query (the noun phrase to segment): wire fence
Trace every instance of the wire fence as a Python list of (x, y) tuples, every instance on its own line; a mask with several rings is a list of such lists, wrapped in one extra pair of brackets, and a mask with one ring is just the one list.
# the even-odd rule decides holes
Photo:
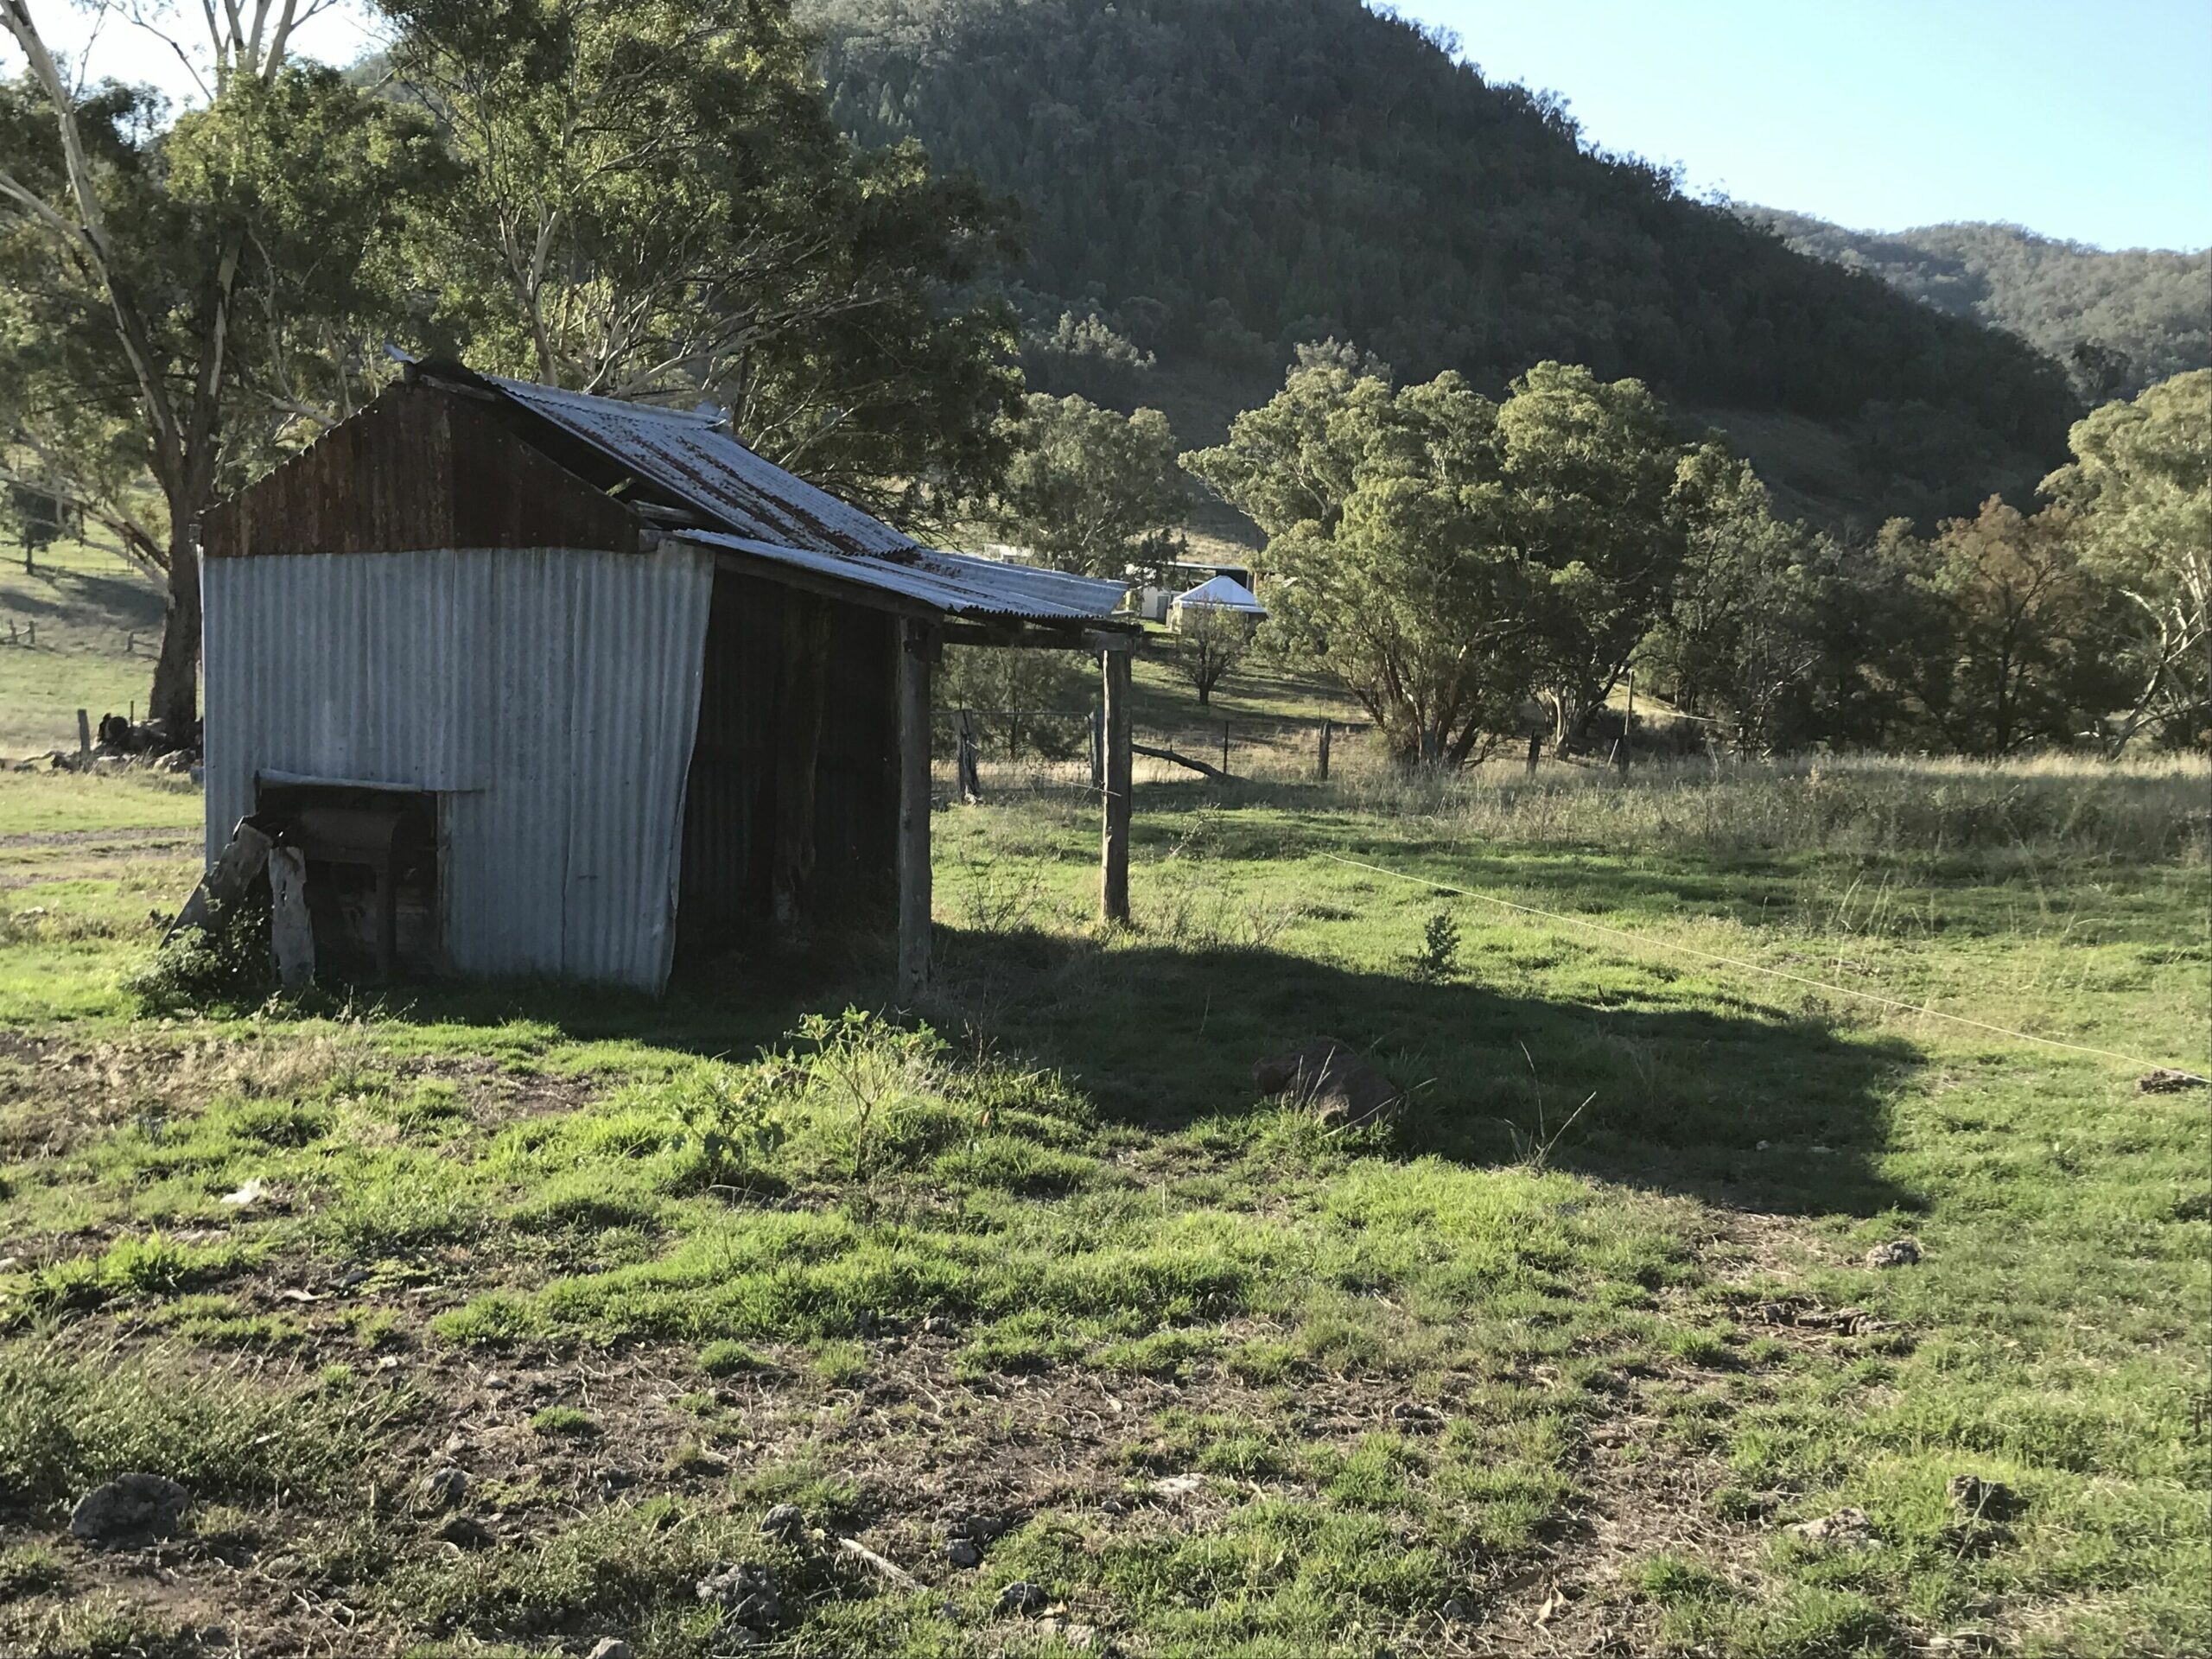
[[(1166, 724), (1139, 720), (1133, 723), (1133, 774), (1139, 784), (1185, 784), (1201, 786), (1223, 781), (1306, 781), (1370, 769), (1381, 754), (1370, 728), (1361, 723), (1251, 717), (1211, 719), (1198, 715)], [(933, 716), (932, 772), (941, 785), (957, 794), (976, 793), (987, 801), (995, 796), (1092, 791), (1103, 785), (1103, 715), (1096, 706), (1089, 709), (945, 709)]]

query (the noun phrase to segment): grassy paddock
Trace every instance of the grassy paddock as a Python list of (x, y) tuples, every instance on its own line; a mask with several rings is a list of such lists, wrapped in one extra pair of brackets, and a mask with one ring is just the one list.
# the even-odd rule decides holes
[[(885, 1001), (880, 942), (735, 955), (657, 1004), (540, 987), (448, 988), (213, 1020), (136, 1020), (117, 987), (194, 873), (193, 800), (138, 780), (0, 778), (0, 1647), (39, 1656), (168, 1651), (207, 1623), (339, 1652), (554, 1654), (617, 1633), (649, 1655), (720, 1655), (753, 1639), (693, 1586), (736, 1563), (767, 1568), (785, 1604), (767, 1650), (798, 1655), (1346, 1655), (1617, 1650), (1751, 1656), (2201, 1653), (2206, 1646), (2205, 1360), (2212, 1192), (2205, 1093), (2138, 1094), (2139, 1068), (1876, 1005), (1858, 990), (2018, 1031), (2202, 1069), (2211, 875), (2202, 766), (1979, 767), (1898, 762), (1579, 772), (1140, 790), (1135, 930), (1095, 926), (1096, 817), (1077, 791), (941, 813), (934, 1027), (836, 1010)], [(1332, 1134), (1252, 1095), (1250, 1063), (1322, 1031), (1358, 1045), (1414, 1091), (1396, 1128)], [(69, 1498), (125, 1466), (174, 1474), (198, 1497), (153, 1595), (136, 1554), (84, 1551), (63, 1536)], [(1825, 1543), (1789, 1529), (1850, 1506), (1867, 1520)], [(1869, 1268), (1869, 1247), (1915, 1238), (1917, 1265)], [(914, 1574), (916, 1588), (862, 1566), (845, 1535)], [(1450, 897), (1367, 864), (1545, 912)], [(783, 1502), (805, 1527), (767, 1537), (759, 1518)]]
[(144, 715), (165, 605), (159, 583), (111, 552), (70, 542), (50, 547), (37, 556), (35, 571), (26, 572), (17, 549), (0, 559), (0, 756), (13, 757), (76, 745), (75, 709), (84, 708), (93, 722), (107, 713)]

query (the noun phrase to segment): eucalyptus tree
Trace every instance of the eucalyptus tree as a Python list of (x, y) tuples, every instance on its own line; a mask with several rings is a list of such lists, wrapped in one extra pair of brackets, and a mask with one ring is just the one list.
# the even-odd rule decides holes
[(989, 515), (996, 530), (1053, 568), (1119, 580), (1132, 571), (1154, 572), (1177, 556), (1189, 509), (1190, 482), (1179, 467), (1175, 438), (1164, 413), (1146, 408), (1127, 417), (1081, 398), (1029, 396), (1016, 430), (1013, 457)]
[(2074, 511), (2073, 535), (2090, 569), (2122, 597), (2122, 610), (2111, 654), (2133, 678), (2108, 741), (2116, 752), (2148, 730), (2171, 742), (2202, 747), (2212, 741), (2212, 370), (2199, 369), (2149, 387), (2132, 402), (2106, 404), (2072, 429), (2073, 461), (2044, 481), (2044, 491)]
[(776, 0), (383, 0), (395, 32), (389, 61), (396, 86), (436, 114), (463, 176), (429, 226), (439, 333), (482, 366), (612, 397), (717, 402), (730, 410), (735, 434), (768, 458), (899, 520), (922, 521), (997, 481), (1020, 391), (1013, 314), (974, 286), (1014, 251), (1010, 209), (966, 181), (938, 177), (917, 144), (863, 150), (835, 126), (806, 38)]
[(181, 732), (194, 721), (200, 613), (195, 541), (201, 516), (228, 480), (344, 415), (375, 372), (374, 346), (392, 326), (395, 246), (407, 202), (439, 175), (435, 140), (421, 113), (359, 91), (331, 69), (293, 60), (295, 31), (331, 0), (237, 0), (190, 10), (103, 4), (135, 25), (162, 29), (200, 78), (199, 96), (179, 113), (149, 89), (82, 83), (53, 49), (26, 0), (0, 0), (0, 22), (26, 62), (0, 96), (0, 468), (76, 508), (168, 582), (167, 616), (149, 709)]
[(1454, 373), (1394, 392), (1378, 369), (1316, 355), (1295, 366), (1270, 404), (1237, 417), (1225, 446), (1185, 456), (1184, 463), (1255, 520), (1270, 537), (1261, 561), (1270, 579), (1271, 631), (1280, 644), (1327, 664), (1370, 712), (1395, 756), (1408, 763), (1460, 765), (1484, 750), (1486, 739), (1518, 724), (1520, 706), (1533, 695), (1549, 698), (1560, 741), (1578, 740), (1669, 601), (1694, 504), (1683, 486), (1687, 451), (1670, 436), (1660, 405), (1636, 382), (1602, 383), (1582, 368), (1541, 363), (1494, 404)]

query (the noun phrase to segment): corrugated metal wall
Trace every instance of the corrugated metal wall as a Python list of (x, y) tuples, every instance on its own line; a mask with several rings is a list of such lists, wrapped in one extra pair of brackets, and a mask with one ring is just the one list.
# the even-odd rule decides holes
[(705, 551), (673, 545), (651, 556), (563, 549), (210, 558), (205, 565), (207, 834), (211, 857), (252, 806), (255, 775), (268, 771), (440, 792), (444, 944), (459, 969), (486, 975), (544, 975), (660, 989), (671, 965), (685, 778), (695, 739), (714, 559)]

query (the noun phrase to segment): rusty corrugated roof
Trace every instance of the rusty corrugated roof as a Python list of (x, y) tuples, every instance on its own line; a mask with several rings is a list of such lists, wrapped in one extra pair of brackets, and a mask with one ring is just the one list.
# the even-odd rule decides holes
[(722, 430), (713, 410), (682, 411), (583, 394), (442, 365), (431, 372), (453, 374), (497, 393), (601, 452), (720, 526), (678, 532), (695, 543), (909, 599), (950, 616), (1051, 622), (1112, 620), (1128, 589), (1124, 583), (933, 550), (756, 454)]
[(759, 456), (721, 429), (712, 414), (679, 411), (564, 391), (487, 374), (476, 378), (601, 451), (736, 534), (804, 550), (883, 557), (903, 557), (918, 546), (912, 538)]
[(906, 560), (849, 556), (785, 546), (757, 539), (709, 532), (684, 531), (684, 540), (916, 601), (949, 616), (1056, 622), (1112, 620), (1128, 589), (1124, 583), (918, 547)]

